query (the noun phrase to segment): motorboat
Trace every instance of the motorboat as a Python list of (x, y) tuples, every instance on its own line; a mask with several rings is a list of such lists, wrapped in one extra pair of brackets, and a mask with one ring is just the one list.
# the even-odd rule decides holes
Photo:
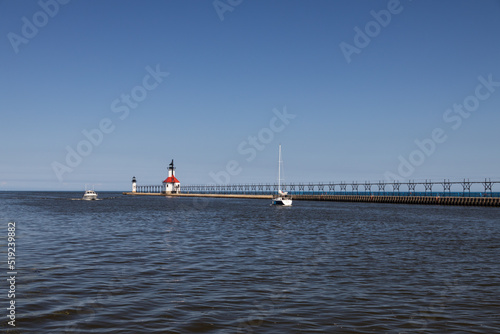
[(93, 189), (91, 190), (86, 189), (84, 194), (82, 198), (84, 200), (97, 200), (97, 194)]

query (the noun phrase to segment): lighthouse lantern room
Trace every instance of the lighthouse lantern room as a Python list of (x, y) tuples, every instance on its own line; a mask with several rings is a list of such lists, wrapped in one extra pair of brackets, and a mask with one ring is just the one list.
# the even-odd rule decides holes
[(164, 191), (164, 192), (168, 194), (177, 193), (175, 194), (180, 193), (180, 184), (179, 180), (175, 177), (175, 170), (173, 158), (170, 164), (169, 163), (168, 173), (168, 177), (163, 181)]

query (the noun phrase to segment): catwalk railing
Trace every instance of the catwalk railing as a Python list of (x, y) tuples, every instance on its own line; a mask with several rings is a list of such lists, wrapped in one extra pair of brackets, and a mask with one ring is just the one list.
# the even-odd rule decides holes
[[(293, 195), (342, 195), (397, 196), (429, 196), (452, 197), (500, 197), (500, 181), (493, 181), (489, 178), (482, 181), (470, 181), (468, 178), (461, 181), (451, 181), (446, 179), (442, 181), (433, 181), (429, 180), (419, 181), (411, 180), (403, 182), (396, 181), (392, 182), (386, 182), (382, 181), (376, 182), (344, 182), (294, 183), (282, 183), (281, 186), (282, 191), (287, 191)], [(255, 184), (216, 184), (194, 185), (181, 185), (181, 193), (218, 194), (275, 194), (278, 189), (278, 184), (260, 183)]]
[(160, 193), (165, 191), (165, 186), (161, 185), (145, 185), (143, 186), (138, 186), (136, 187), (136, 191), (142, 193)]

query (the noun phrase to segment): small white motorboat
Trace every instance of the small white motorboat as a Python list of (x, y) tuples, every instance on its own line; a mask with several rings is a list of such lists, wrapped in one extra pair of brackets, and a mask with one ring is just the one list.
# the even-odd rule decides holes
[(282, 163), (281, 154), (281, 145), (280, 143), (279, 147), (278, 176), (278, 194), (273, 196), (272, 201), (272, 205), (285, 206), (291, 206), (292, 204), (292, 198), (287, 192), (283, 192), (281, 189), (281, 167)]
[(82, 198), (84, 200), (97, 200), (97, 196), (98, 196), (94, 189), (90, 190), (88, 190), (86, 189), (84, 194)]

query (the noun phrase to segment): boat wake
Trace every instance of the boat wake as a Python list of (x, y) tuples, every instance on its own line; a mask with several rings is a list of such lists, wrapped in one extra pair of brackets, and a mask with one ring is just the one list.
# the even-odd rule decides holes
[(92, 200), (80, 198), (69, 198), (69, 200), (84, 201), (100, 201), (104, 199), (92, 199)]

